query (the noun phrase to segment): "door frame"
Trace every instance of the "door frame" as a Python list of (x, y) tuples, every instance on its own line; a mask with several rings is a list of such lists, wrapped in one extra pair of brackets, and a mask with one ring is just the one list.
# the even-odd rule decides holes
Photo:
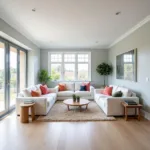
[(28, 80), (27, 75), (28, 65), (27, 61), (28, 62), (27, 58), (28, 60), (28, 51), (25, 49), (5, 39), (1, 37), (0, 38), (0, 42), (4, 43), (5, 53), (5, 111), (0, 112), (0, 118), (1, 118), (5, 115), (12, 111), (15, 107), (15, 105), (11, 107), (10, 106), (10, 69), (9, 71), (10, 63), (10, 47), (16, 48), (17, 52), (17, 94), (19, 93), (20, 89), (20, 51), (21, 51), (25, 52), (26, 56), (26, 81), (25, 86), (27, 86), (27, 78)]

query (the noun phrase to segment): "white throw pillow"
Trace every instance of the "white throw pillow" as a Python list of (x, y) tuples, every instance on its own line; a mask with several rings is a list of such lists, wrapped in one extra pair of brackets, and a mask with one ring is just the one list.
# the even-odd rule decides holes
[(75, 85), (75, 91), (80, 91), (80, 87), (82, 84), (82, 82), (76, 82)]
[(112, 85), (108, 86), (111, 87), (113, 87), (112, 91), (112, 95), (117, 92), (117, 90), (118, 86)]
[(36, 86), (32, 86), (28, 88), (27, 88), (22, 91), (24, 95), (24, 97), (32, 97), (31, 93), (32, 89), (33, 91), (37, 90), (37, 87)]
[(123, 93), (123, 97), (131, 97), (131, 93), (129, 89), (123, 87), (119, 87), (118, 86), (117, 91), (121, 91)]
[(27, 89), (25, 89), (22, 91), (24, 95), (24, 97), (32, 97), (31, 93), (32, 92)]

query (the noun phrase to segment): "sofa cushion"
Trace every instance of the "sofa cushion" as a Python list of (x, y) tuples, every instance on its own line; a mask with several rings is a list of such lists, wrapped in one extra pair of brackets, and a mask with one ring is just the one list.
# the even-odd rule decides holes
[(112, 96), (116, 91), (117, 93), (117, 90), (118, 86), (114, 85), (110, 85), (110, 87), (113, 87), (112, 92)]
[(43, 95), (39, 96), (41, 97), (46, 97), (44, 98), (51, 97), (56, 97), (56, 93), (51, 93)]
[(80, 89), (81, 84), (82, 86), (82, 82), (75, 82), (75, 91), (79, 91)]
[(74, 91), (75, 87), (75, 84), (71, 82), (64, 82), (62, 83), (58, 83), (61, 84), (65, 84), (66, 86), (66, 90), (69, 91)]
[(88, 91), (75, 91), (75, 94), (78, 96), (82, 96), (80, 97), (87, 96), (91, 96), (91, 93)]
[(70, 97), (75, 93), (72, 91), (59, 91), (57, 94), (58, 97)]
[(40, 86), (43, 84), (38, 84), (34, 86), (38, 89), (40, 89)]

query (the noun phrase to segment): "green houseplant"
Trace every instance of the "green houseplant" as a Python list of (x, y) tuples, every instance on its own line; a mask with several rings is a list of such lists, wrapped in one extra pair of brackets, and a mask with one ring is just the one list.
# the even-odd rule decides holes
[(80, 102), (80, 96), (75, 97), (77, 98), (77, 102)]
[(98, 65), (96, 69), (96, 70), (99, 74), (104, 76), (104, 87), (105, 85), (105, 77), (111, 74), (112, 72), (112, 66), (111, 66), (106, 63), (101, 63), (103, 64)]
[(43, 69), (44, 70), (40, 70), (38, 76), (39, 80), (42, 84), (46, 84), (51, 80), (51, 76), (49, 76), (48, 71)]
[(76, 102), (76, 95), (74, 93), (72, 96), (74, 102)]

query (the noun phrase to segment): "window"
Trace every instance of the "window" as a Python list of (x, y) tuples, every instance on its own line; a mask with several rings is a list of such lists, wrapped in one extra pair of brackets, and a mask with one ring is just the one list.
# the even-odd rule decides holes
[(75, 52), (71, 53), (65, 53), (61, 52), (63, 53), (49, 53), (49, 71), (51, 75), (53, 81), (87, 81), (91, 80), (91, 53), (79, 53)]
[(124, 57), (124, 62), (132, 62), (132, 54), (125, 54)]

